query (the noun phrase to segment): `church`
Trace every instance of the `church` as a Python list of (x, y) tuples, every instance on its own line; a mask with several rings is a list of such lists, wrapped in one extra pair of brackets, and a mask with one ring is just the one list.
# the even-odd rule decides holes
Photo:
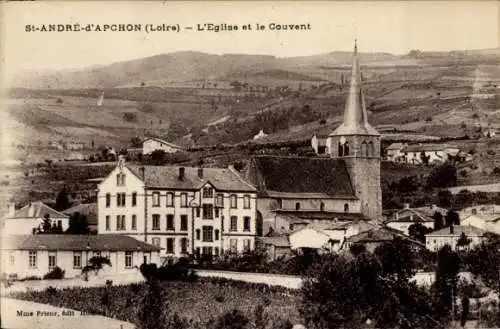
[(381, 158), (380, 153), (380, 134), (370, 124), (368, 120), (361, 79), (356, 43), (353, 55), (352, 74), (344, 112), (343, 123), (327, 136), (319, 138), (313, 136), (312, 145), (318, 155), (313, 157), (255, 156), (250, 161), (244, 177), (258, 189), (257, 218), (263, 221), (264, 233), (268, 232), (269, 228), (279, 233), (286, 233), (312, 224), (329, 225), (351, 221), (379, 221), (382, 216), (382, 197), (380, 179)]

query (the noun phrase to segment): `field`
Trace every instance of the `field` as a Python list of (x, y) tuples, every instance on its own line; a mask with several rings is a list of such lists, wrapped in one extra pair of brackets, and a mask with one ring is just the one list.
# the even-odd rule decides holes
[[(260, 305), (264, 307), (264, 312), (269, 320), (288, 319), (293, 323), (300, 323), (300, 317), (296, 308), (298, 297), (283, 289), (273, 289), (253, 286), (249, 284), (239, 284), (235, 281), (203, 279), (193, 282), (162, 282), (160, 293), (165, 304), (157, 306), (170, 314), (176, 314), (182, 318), (198, 323), (205, 324), (212, 318), (216, 318), (236, 308), (253, 322), (256, 307)], [(107, 315), (129, 322), (138, 323), (137, 313), (141, 304), (141, 298), (146, 294), (147, 284), (133, 284), (126, 286), (113, 286), (109, 288), (107, 308), (103, 300), (107, 288), (75, 288), (50, 291), (17, 293), (10, 297), (48, 304), (65, 308), (70, 308), (91, 313), (102, 314), (105, 310)]]

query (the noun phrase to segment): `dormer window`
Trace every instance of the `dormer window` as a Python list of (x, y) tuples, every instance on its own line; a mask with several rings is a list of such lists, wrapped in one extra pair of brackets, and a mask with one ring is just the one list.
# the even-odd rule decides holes
[(344, 212), (347, 213), (349, 212), (349, 206), (346, 202), (344, 205)]
[(320, 211), (324, 211), (325, 210), (325, 206), (324, 202), (321, 202), (320, 207)]
[(207, 187), (203, 188), (203, 198), (213, 198), (213, 189), (210, 187)]
[(300, 210), (300, 204), (298, 201), (295, 205), (295, 209), (298, 210)]

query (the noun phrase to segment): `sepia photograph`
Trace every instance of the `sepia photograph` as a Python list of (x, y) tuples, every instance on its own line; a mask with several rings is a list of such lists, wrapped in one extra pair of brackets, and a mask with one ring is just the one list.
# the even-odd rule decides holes
[(0, 328), (11, 329), (205, 329), (407, 329), (500, 328), (500, 2), (494, 1), (55, 1), (1, 2), (0, 73)]

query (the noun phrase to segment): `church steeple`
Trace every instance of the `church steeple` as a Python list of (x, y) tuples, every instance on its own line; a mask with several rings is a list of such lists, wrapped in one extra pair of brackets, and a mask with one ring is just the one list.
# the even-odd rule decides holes
[(367, 114), (362, 87), (361, 75), (358, 61), (357, 50), (357, 40), (355, 40), (353, 56), (352, 69), (349, 92), (345, 108), (343, 122), (335, 131), (330, 134), (330, 136), (348, 135), (370, 135), (379, 136), (379, 134), (368, 122)]

